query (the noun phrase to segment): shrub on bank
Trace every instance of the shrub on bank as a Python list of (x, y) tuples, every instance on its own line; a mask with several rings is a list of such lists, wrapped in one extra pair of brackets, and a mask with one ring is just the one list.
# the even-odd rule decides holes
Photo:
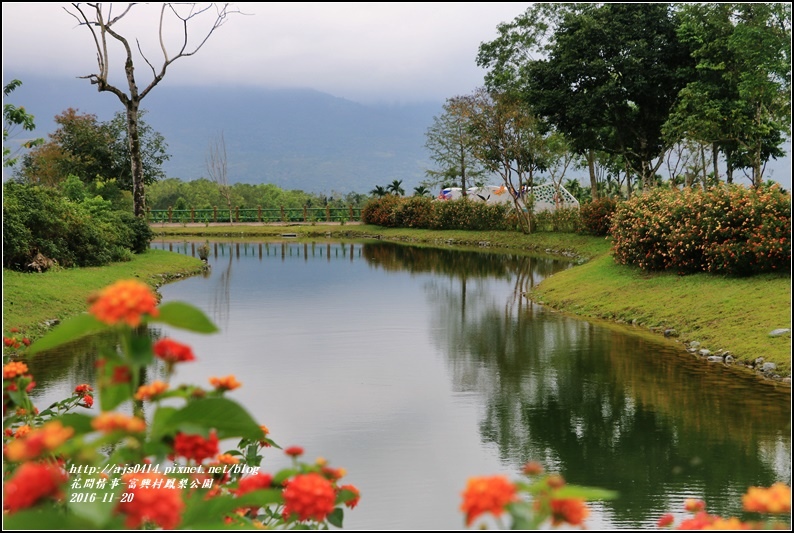
[(434, 201), (428, 198), (412, 197), (407, 198), (389, 194), (372, 200), (366, 204), (362, 210), (362, 219), (363, 223), (389, 227), (404, 227), (424, 229), (451, 230), (502, 230), (510, 228), (507, 217), (509, 205), (491, 205), (479, 202), (461, 200), (451, 201)]
[(758, 189), (735, 186), (719, 186), (706, 191), (687, 189), (682, 191), (657, 189), (622, 203), (616, 208), (611, 229), (614, 256), (617, 263), (635, 265), (645, 270), (672, 270), (683, 274), (703, 271), (707, 272), (740, 276), (768, 272), (790, 272), (791, 252), (791, 197), (777, 186)]
[(55, 189), (10, 182), (3, 185), (3, 267), (25, 271), (39, 254), (45, 258), (65, 267), (97, 266), (129, 258), (130, 253), (141, 253), (147, 251), (153, 235), (147, 223), (137, 219), (130, 213), (114, 210), (110, 201), (95, 197), (72, 201)]
[(617, 200), (610, 197), (603, 197), (595, 200), (582, 204), (579, 210), (580, 221), (579, 232), (598, 236), (606, 236), (609, 232), (613, 216), (617, 206)]

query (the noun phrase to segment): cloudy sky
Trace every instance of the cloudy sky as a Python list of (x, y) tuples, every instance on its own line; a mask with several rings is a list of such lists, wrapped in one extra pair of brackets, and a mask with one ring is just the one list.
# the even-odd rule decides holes
[[(226, 84), (271, 87), (307, 87), (362, 103), (440, 101), (453, 96), (469, 93), (482, 84), (484, 71), (474, 64), (479, 43), (495, 38), (498, 23), (511, 21), (528, 7), (530, 2), (412, 3), (299, 3), (264, 2), (235, 4), (243, 14), (230, 16), (195, 56), (181, 59), (171, 65), (164, 81), (170, 84)], [(27, 3), (3, 2), (3, 76), (23, 79), (26, 73), (73, 77), (94, 72), (97, 68), (93, 41), (86, 27), (77, 27), (77, 21), (66, 12), (72, 5), (63, 3)], [(135, 6), (117, 26), (121, 35), (138, 37), (156, 66), (161, 59), (156, 36), (161, 3)], [(214, 16), (206, 13), (191, 28), (202, 37)], [(143, 86), (145, 65), (138, 62), (135, 72)], [(181, 35), (178, 25), (167, 26), (171, 39)], [(127, 4), (116, 3), (112, 15), (117, 16)], [(114, 63), (116, 75), (124, 75)]]

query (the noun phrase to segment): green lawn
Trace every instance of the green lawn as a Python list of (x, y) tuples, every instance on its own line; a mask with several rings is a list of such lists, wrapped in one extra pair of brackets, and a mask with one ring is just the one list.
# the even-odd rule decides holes
[(6, 335), (11, 327), (17, 327), (25, 335), (34, 339), (47, 329), (41, 325), (46, 321), (65, 318), (87, 310), (86, 298), (93, 292), (121, 279), (137, 278), (155, 287), (177, 276), (190, 275), (201, 271), (203, 264), (199, 259), (159, 250), (150, 250), (143, 254), (135, 255), (131, 261), (112, 264), (108, 266), (54, 270), (43, 273), (22, 273), (3, 269), (3, 330)]

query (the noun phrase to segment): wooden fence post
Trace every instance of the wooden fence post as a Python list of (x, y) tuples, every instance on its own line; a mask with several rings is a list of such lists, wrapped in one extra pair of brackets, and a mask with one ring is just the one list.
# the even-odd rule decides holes
[(326, 221), (329, 222), (331, 221), (330, 209), (330, 205), (328, 204), (326, 204)]
[(240, 215), (239, 211), (240, 211), (239, 205), (235, 207), (235, 221), (239, 223), (240, 221)]
[(258, 222), (262, 222), (262, 208), (260, 204), (258, 207), (258, 212), (257, 219), (258, 217)]
[(169, 206), (168, 211), (168, 220), (170, 224), (172, 221), (172, 206)]
[(217, 206), (213, 206), (213, 221), (216, 222), (217, 222)]
[(280, 205), (281, 218), (282, 222), (286, 222), (285, 210), (283, 204), (281, 207)]

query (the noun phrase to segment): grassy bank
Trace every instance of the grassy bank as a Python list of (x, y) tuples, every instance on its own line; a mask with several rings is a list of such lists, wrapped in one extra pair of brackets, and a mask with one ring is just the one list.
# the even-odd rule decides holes
[(375, 237), (386, 240), (460, 247), (489, 247), (517, 249), (535, 253), (573, 254), (588, 262), (544, 280), (532, 293), (533, 298), (559, 310), (580, 316), (618, 321), (661, 332), (665, 329), (675, 329), (680, 341), (699, 341), (702, 347), (712, 351), (725, 350), (732, 352), (739, 362), (750, 362), (760, 356), (776, 364), (781, 375), (791, 375), (791, 336), (770, 337), (769, 333), (776, 328), (791, 328), (791, 281), (789, 276), (764, 275), (747, 278), (729, 278), (704, 274), (685, 276), (663, 273), (648, 274), (636, 269), (615, 264), (609, 253), (610, 243), (603, 238), (561, 233), (539, 233), (527, 236), (514, 232), (437, 231), (389, 228), (363, 225), (209, 226), (191, 227), (174, 225), (153, 227), (156, 233), (163, 236), (248, 237), (279, 237), (287, 232), (299, 239), (329, 236), (336, 238), (356, 238)]
[(130, 261), (99, 267), (68, 269), (38, 273), (23, 273), (3, 269), (3, 329), (6, 334), (9, 328), (16, 327), (26, 336), (34, 339), (46, 330), (41, 323), (55, 319), (63, 319), (86, 310), (86, 299), (90, 293), (121, 279), (137, 278), (153, 287), (159, 286), (165, 281), (202, 271), (202, 264), (199, 259), (159, 250), (151, 250), (144, 254), (137, 255)]

